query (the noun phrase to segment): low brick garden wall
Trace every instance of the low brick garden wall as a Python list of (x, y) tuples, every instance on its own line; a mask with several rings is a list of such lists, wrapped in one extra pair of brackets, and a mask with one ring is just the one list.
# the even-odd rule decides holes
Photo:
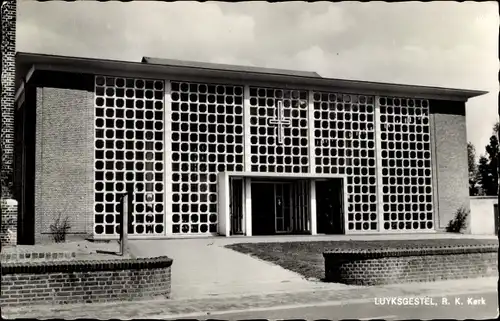
[(172, 259), (164, 257), (157, 258), (121, 259), (100, 261), (84, 260), (59, 261), (48, 260), (2, 263), (1, 270), (1, 306), (11, 306), (45, 304), (89, 303), (132, 300), (142, 300), (156, 298), (170, 298), (171, 286), (171, 271)]
[(0, 259), (2, 263), (12, 263), (22, 261), (44, 261), (63, 260), (76, 259), (76, 253), (69, 251), (61, 251), (59, 252), (35, 252), (13, 253), (0, 253)]
[(325, 262), (325, 281), (356, 285), (378, 285), (398, 283), (421, 282), (430, 282), (440, 280), (472, 278), (498, 276), (498, 246), (494, 245), (476, 246), (465, 246), (429, 248), (378, 249), (362, 250), (348, 250), (328, 251), (323, 254)]

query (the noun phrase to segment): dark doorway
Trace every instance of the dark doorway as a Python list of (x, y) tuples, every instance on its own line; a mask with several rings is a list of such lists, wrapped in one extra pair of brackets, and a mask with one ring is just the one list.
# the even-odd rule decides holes
[(252, 235), (275, 235), (275, 185), (271, 183), (252, 183)]
[(231, 230), (230, 228), (231, 235), (239, 235), (243, 234), (243, 179), (230, 178), (230, 185), (229, 183), (230, 191), (230, 204)]
[(321, 234), (344, 234), (343, 206), (342, 195), (342, 183), (341, 179), (331, 179), (327, 180), (316, 181), (316, 191), (317, 213), (317, 232)]
[(25, 93), (25, 103), (16, 110), (15, 115), (16, 119), (15, 124), (16, 128), (15, 143), (15, 164), (16, 198), (18, 202), (17, 243), (20, 245), (35, 245), (35, 163), (36, 155), (35, 151), (36, 141), (36, 88), (32, 86), (26, 86)]

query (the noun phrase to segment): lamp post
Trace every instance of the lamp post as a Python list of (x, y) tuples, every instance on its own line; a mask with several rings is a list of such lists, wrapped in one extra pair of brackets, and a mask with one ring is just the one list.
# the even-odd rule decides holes
[(120, 255), (123, 256), (127, 253), (128, 245), (128, 218), (130, 209), (129, 207), (131, 200), (132, 195), (132, 191), (127, 191), (127, 193), (123, 196), (122, 201), (122, 216), (120, 234)]

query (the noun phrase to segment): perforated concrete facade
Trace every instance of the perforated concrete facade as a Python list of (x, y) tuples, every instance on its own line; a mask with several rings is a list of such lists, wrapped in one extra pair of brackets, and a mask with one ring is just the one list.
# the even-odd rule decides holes
[(309, 173), (308, 132), (308, 92), (304, 90), (296, 90), (272, 88), (249, 87), (250, 106), (250, 132), (251, 172), (294, 173)]
[[(219, 215), (217, 175), (222, 172), (243, 172), (248, 167), (251, 172), (335, 174), (346, 175), (346, 233), (421, 230), (432, 231), (436, 222), (434, 218), (429, 101), (425, 100), (271, 88), (249, 87), (245, 96), (245, 86), (223, 85), (219, 84), (109, 77), (98, 76), (94, 94), (52, 89), (43, 89), (44, 107), (54, 95), (61, 98), (59, 108), (80, 94), (79, 101), (93, 99), (85, 104), (93, 118), (93, 135), (86, 133), (94, 145), (85, 145), (85, 153), (93, 153), (92, 179), (93, 207), (90, 219), (88, 204), (80, 202), (81, 214), (72, 214), (77, 225), (87, 223), (74, 231), (90, 232), (97, 236), (111, 236), (119, 234), (120, 197), (127, 188), (134, 188), (135, 194), (131, 234), (151, 236), (218, 233)], [(41, 203), (57, 204), (56, 199), (40, 198), (38, 208), (40, 231), (48, 232), (48, 222), (54, 219), (55, 207), (43, 207)], [(50, 126), (46, 111), (45, 116), (39, 115), (39, 137), (45, 137), (44, 164), (57, 164), (48, 150), (47, 136), (40, 132)], [(50, 194), (48, 185), (58, 183), (38, 176), (38, 195)], [(245, 137), (245, 97), (248, 102), (249, 135)], [(442, 121), (438, 114), (438, 122), (452, 127), (446, 131), (461, 132), (454, 122)], [(450, 207), (447, 194), (438, 198), (444, 207)], [(450, 144), (452, 153), (462, 144), (458, 141)], [(52, 107), (52, 117), (59, 118), (61, 113)], [(281, 117), (283, 128), (280, 134), (276, 120)], [(68, 140), (60, 141), (53, 140), (53, 144), (72, 143)], [(251, 154), (245, 156), (245, 143)], [(59, 119), (52, 124), (64, 123), (64, 119)], [(452, 214), (448, 213), (443, 220), (451, 219)], [(87, 231), (91, 219), (93, 231)], [(459, 168), (461, 161), (452, 166)], [(308, 109), (312, 107), (312, 120)], [(82, 197), (90, 199), (83, 191)]]
[(171, 205), (168, 209), (171, 214), (171, 234), (204, 234), (217, 232), (218, 217), (217, 202), (218, 204), (217, 173), (228, 171), (243, 171), (244, 167), (243, 98), (243, 87), (228, 85), (171, 81), (170, 94), (171, 105), (170, 118), (171, 122), (167, 136), (171, 141), (170, 147), (171, 173), (167, 178), (167, 183), (171, 189), (171, 197), (167, 200)]
[(375, 105), (373, 96), (353, 95), (339, 93), (313, 92), (314, 104), (314, 125), (315, 173), (320, 174), (342, 174), (347, 176), (347, 231), (378, 231), (377, 198), (377, 182), (375, 130)]
[(128, 233), (137, 234), (163, 235), (165, 231), (164, 177), (164, 83), (160, 80), (138, 79), (97, 76), (95, 80), (95, 203), (94, 236), (120, 234), (121, 198), (128, 189), (133, 191), (132, 227)]
[[(167, 149), (165, 166), (171, 175), (166, 174), (166, 234), (210, 234), (218, 232), (219, 210), (217, 175), (223, 172), (245, 172), (300, 174), (338, 174), (346, 176), (345, 233), (357, 233), (371, 231), (433, 231), (436, 223), (434, 204), (429, 100), (400, 97), (360, 95), (273, 87), (227, 85), (166, 80), (166, 124), (165, 143)], [(455, 148), (460, 148), (461, 141), (450, 144)]]
[(434, 230), (433, 208), (432, 173), (429, 110), (429, 100), (384, 97), (380, 97), (378, 101), (380, 108), (381, 148), (382, 168), (382, 197), (384, 230)]
[[(73, 233), (89, 233), (98, 238), (118, 237), (122, 194), (131, 189), (134, 193), (131, 220), (128, 227), (132, 237), (163, 237), (167, 236), (231, 234), (232, 217), (229, 210), (233, 203), (240, 203), (242, 234), (251, 235), (252, 221), (251, 182), (261, 180), (294, 180), (308, 185), (307, 212), (298, 219), (305, 221), (300, 233), (316, 234), (317, 210), (315, 179), (337, 179), (341, 220), (336, 222), (345, 234), (430, 232), (445, 226), (460, 204), (468, 206), (461, 198), (467, 194), (465, 114), (461, 110), (464, 103), (408, 95), (401, 89), (399, 94), (384, 94), (358, 89), (353, 91), (278, 81), (273, 82), (203, 77), (160, 74), (140, 76), (123, 71), (120, 76), (110, 76), (104, 72), (87, 75), (70, 86), (86, 86), (86, 89), (43, 88), (37, 90), (36, 173), (34, 180), (37, 197), (35, 219), (38, 234), (48, 230), (48, 224), (60, 213), (68, 214), (74, 222)], [(220, 186), (223, 173), (231, 173), (232, 178), (243, 179), (240, 200), (232, 203), (230, 185)]]

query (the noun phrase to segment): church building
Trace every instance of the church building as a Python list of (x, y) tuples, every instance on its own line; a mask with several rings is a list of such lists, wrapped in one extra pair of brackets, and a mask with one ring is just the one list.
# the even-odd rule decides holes
[(427, 233), (443, 230), (460, 206), (469, 207), (466, 120), (466, 100), (487, 93), (479, 91), (322, 78), (318, 73), (193, 62), (144, 57), (140, 63), (25, 53), (16, 53), (16, 71), (14, 196), (18, 203), (18, 237), (20, 243), (34, 243), (51, 233), (51, 225), (67, 217), (70, 224), (69, 234), (89, 235), (96, 239), (117, 239), (122, 211), (121, 198), (128, 190), (133, 194), (129, 225), (130, 238), (161, 238), (195, 236), (245, 236), (287, 234), (334, 234)]

